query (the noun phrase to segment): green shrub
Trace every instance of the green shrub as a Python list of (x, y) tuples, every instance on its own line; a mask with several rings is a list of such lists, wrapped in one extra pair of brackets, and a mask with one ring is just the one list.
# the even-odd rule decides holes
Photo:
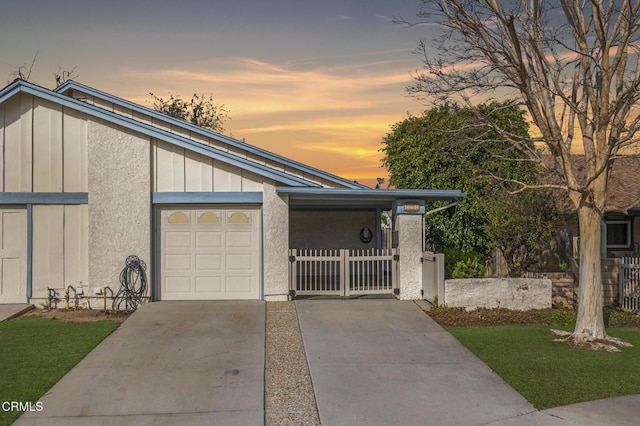
[(467, 278), (484, 277), (486, 272), (485, 261), (485, 257), (481, 254), (474, 252), (465, 252), (455, 249), (444, 249), (445, 259), (445, 276), (449, 278)]
[(632, 312), (626, 311), (616, 307), (605, 307), (604, 312), (604, 317), (605, 323), (607, 327), (640, 327), (640, 315), (636, 314)]
[(469, 259), (458, 261), (456, 264), (452, 272), (452, 278), (470, 278), (483, 277), (485, 276), (486, 268), (484, 264), (480, 259), (476, 258), (467, 258)]

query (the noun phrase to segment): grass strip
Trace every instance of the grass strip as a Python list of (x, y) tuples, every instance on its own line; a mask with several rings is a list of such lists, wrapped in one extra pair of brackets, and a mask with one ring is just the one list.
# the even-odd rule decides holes
[[(119, 326), (115, 321), (101, 321), (81, 323), (73, 323), (28, 316), (14, 320), (0, 323), (0, 396), (0, 404), (6, 401), (35, 402), (56, 383), (91, 350)], [(9, 425), (20, 416), (21, 412), (0, 410), (0, 425)]]
[(560, 342), (554, 342), (548, 325), (520, 325), (516, 326), (448, 327), (446, 328), (452, 334), (538, 409), (542, 409), (604, 398), (640, 393), (640, 328), (608, 328), (608, 334), (627, 340), (635, 345), (631, 348), (623, 348), (621, 353), (612, 353), (574, 348)]

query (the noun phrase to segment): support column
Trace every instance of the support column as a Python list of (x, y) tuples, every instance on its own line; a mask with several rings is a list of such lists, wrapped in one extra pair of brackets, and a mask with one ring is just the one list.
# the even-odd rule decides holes
[(263, 207), (263, 277), (264, 301), (288, 301), (289, 285), (289, 262), (288, 258), (289, 240), (289, 213), (288, 196), (277, 194), (275, 184), (270, 182), (264, 182)]
[(422, 265), (421, 260), (423, 245), (423, 219), (422, 215), (412, 214), (398, 214), (396, 218), (396, 228), (398, 232), (399, 275), (398, 284), (400, 291), (399, 300), (414, 300), (422, 298)]

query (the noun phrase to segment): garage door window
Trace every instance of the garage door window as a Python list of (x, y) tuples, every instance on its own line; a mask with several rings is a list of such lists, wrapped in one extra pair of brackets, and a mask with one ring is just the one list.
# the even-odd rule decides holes
[(167, 223), (174, 224), (189, 224), (190, 222), (189, 215), (188, 217), (185, 213), (178, 211), (177, 211), (168, 216), (167, 221)]
[(227, 222), (230, 224), (250, 224), (250, 216), (246, 214), (243, 212), (232, 212), (234, 213), (229, 212), (229, 216)]
[(197, 219), (197, 223), (200, 224), (220, 224), (220, 218), (219, 214), (213, 212), (207, 211), (208, 212), (204, 212), (200, 213)]

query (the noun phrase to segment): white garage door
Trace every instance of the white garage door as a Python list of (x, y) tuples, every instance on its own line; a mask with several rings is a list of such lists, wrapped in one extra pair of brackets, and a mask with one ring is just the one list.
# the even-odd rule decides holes
[(26, 209), (22, 208), (2, 208), (0, 214), (0, 303), (24, 303), (27, 301), (26, 285), (26, 243), (27, 239), (26, 224)]
[(160, 300), (211, 300), (234, 299), (260, 299), (260, 218), (259, 209), (246, 207), (204, 208), (195, 207), (185, 208), (172, 207), (160, 210), (160, 235), (161, 279)]

